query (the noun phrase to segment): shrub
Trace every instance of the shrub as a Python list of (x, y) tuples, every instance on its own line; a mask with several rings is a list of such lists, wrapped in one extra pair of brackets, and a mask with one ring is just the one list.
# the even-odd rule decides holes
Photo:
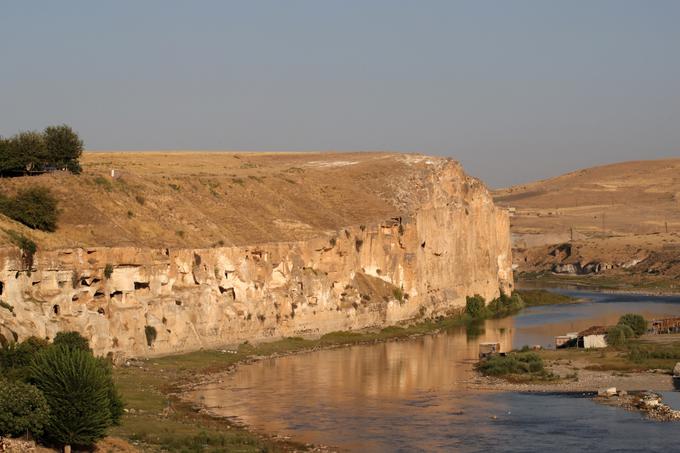
[(0, 211), (7, 216), (33, 229), (51, 232), (56, 231), (58, 214), (57, 205), (57, 201), (53, 196), (48, 188), (38, 186), (20, 190), (15, 197), (11, 198), (3, 197), (0, 198)]
[(50, 441), (64, 445), (79, 445), (88, 446), (105, 436), (106, 429), (114, 423), (111, 409), (112, 405), (110, 393), (113, 385), (110, 374), (90, 352), (62, 346), (51, 346), (37, 355), (31, 365), (31, 381), (44, 395), (51, 411), (45, 429), (45, 437)]
[(647, 328), (647, 322), (642, 315), (629, 313), (624, 315), (620, 317), (618, 324), (623, 325), (629, 326), (638, 337), (642, 335), (646, 332)]
[(106, 178), (100, 175), (101, 176), (96, 176), (93, 181), (97, 185), (102, 187), (105, 191), (110, 192), (113, 190), (113, 186), (110, 181)]
[(29, 372), (28, 368), (34, 358), (37, 354), (48, 346), (47, 341), (36, 337), (30, 337), (19, 343), (12, 342), (4, 344), (0, 348), (0, 372), (4, 377), (14, 380), (21, 380), (26, 378)]
[(473, 318), (480, 318), (486, 316), (486, 306), (485, 301), (483, 297), (479, 295), (475, 295), (471, 297), (469, 295), (466, 299), (466, 308), (465, 310), (468, 315)]
[(625, 345), (631, 338), (635, 337), (634, 331), (627, 325), (623, 324), (619, 324), (608, 329), (606, 336), (607, 343), (608, 345), (616, 347)]
[(519, 294), (515, 293), (511, 296), (507, 296), (501, 291), (500, 297), (490, 302), (487, 306), (487, 310), (488, 314), (499, 317), (516, 313), (525, 307), (525, 304), (522, 298)]
[(145, 328), (145, 334), (148, 346), (151, 347), (157, 336), (157, 332), (154, 326), (146, 325)]
[(49, 416), (49, 406), (44, 396), (36, 387), (22, 382), (12, 382), (0, 379), (0, 435), (7, 435), (17, 437), (29, 433), (36, 437), (41, 436)]
[(104, 272), (104, 276), (107, 280), (108, 279), (112, 276), (113, 272), (114, 269), (112, 264), (108, 263), (105, 265)]
[(77, 332), (73, 331), (66, 332), (58, 332), (55, 337), (53, 341), (54, 346), (62, 346), (71, 349), (77, 349), (88, 352), (91, 351), (89, 345), (89, 341)]
[(501, 356), (493, 356), (480, 362), (477, 367), (480, 372), (485, 375), (496, 376), (500, 376), (512, 374), (525, 374), (544, 373), (545, 371), (543, 359), (538, 354), (531, 352), (516, 352)]
[(404, 293), (402, 288), (398, 287), (396, 288), (394, 288), (393, 293), (394, 298), (399, 302), (402, 303), (404, 302)]

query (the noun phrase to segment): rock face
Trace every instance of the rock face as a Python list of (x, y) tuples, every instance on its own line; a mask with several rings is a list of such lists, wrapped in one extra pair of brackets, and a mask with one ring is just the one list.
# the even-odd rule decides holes
[(420, 317), (446, 313), (464, 306), (466, 296), (479, 294), (489, 300), (513, 289), (508, 213), (495, 207), (486, 188), (478, 181), (465, 175), (457, 162), (437, 161), (418, 184), (402, 215), (373, 224), (349, 226), (309, 240), (199, 249), (120, 247), (64, 248), (37, 252), (30, 266), (17, 248), (0, 248), (0, 333), (6, 340), (21, 339), (31, 335), (52, 339), (59, 330), (77, 330), (90, 340), (95, 353), (131, 356), (170, 354), (241, 342), (289, 336), (318, 335), (332, 331), (382, 326)]

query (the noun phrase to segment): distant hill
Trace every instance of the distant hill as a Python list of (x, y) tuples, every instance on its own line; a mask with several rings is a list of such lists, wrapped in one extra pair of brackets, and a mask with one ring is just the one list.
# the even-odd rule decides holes
[(675, 290), (674, 279), (680, 278), (680, 159), (633, 161), (584, 169), (553, 178), (495, 191), (493, 195), (497, 204), (511, 208), (511, 230), (513, 234), (513, 260), (519, 273), (550, 271), (562, 274), (606, 274), (637, 284), (644, 279), (665, 279), (665, 287)]
[(516, 211), (512, 221), (513, 232), (517, 234), (555, 234), (568, 235), (572, 227), (575, 234), (591, 237), (601, 235), (642, 234), (665, 232), (667, 222), (669, 231), (680, 231), (680, 159), (632, 161), (584, 169), (557, 177), (494, 191), (495, 202), (503, 206), (514, 207)]

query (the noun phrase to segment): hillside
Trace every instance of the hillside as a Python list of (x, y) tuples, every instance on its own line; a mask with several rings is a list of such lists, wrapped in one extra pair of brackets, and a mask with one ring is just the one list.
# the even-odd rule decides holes
[[(41, 184), (50, 188), (59, 200), (62, 211), (54, 234), (21, 230), (37, 242), (37, 250), (0, 247), (0, 339), (35, 337), (52, 338), (60, 331), (76, 331), (85, 335), (96, 354), (111, 354), (117, 357), (167, 354), (284, 337), (318, 336), (335, 331), (375, 328), (461, 310), (469, 296), (477, 294), (490, 301), (513, 289), (508, 212), (495, 206), (487, 189), (477, 180), (466, 175), (458, 163), (445, 159), (403, 154), (117, 153), (88, 153), (83, 160), (84, 174), (77, 176), (61, 172), (0, 181), (7, 195), (21, 186)], [(21, 228), (5, 218), (3, 229)]]
[(599, 235), (642, 234), (665, 232), (665, 221), (670, 231), (680, 231), (680, 159), (626, 162), (580, 170), (557, 177), (495, 191), (494, 198), (499, 205), (514, 207), (516, 212), (512, 221), (513, 232), (517, 234), (568, 234), (571, 227), (576, 234), (588, 236)]
[[(203, 247), (301, 240), (346, 226), (373, 223), (399, 215), (411, 203), (428, 165), (445, 160), (421, 156), (383, 153), (253, 153), (219, 152), (86, 152), (82, 158), (83, 173), (77, 176), (63, 172), (27, 177), (0, 179), (0, 190), (9, 195), (20, 187), (39, 185), (48, 186), (59, 199), (60, 215), (56, 233), (43, 233), (30, 230), (0, 215), (0, 228), (18, 230), (36, 240), (42, 248), (93, 246)], [(0, 245), (8, 243), (6, 236), (0, 233)], [(112, 168), (120, 177), (111, 178)]]
[(495, 191), (494, 198), (499, 205), (514, 208), (511, 219), (515, 264), (520, 272), (549, 271), (568, 274), (615, 274), (657, 276), (676, 278), (680, 272), (680, 264), (675, 262), (680, 256), (680, 159), (627, 162), (584, 169), (557, 177)]

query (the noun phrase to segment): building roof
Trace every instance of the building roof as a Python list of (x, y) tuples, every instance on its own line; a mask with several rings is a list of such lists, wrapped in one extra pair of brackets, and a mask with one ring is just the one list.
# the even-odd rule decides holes
[(608, 328), (605, 326), (592, 326), (587, 329), (580, 332), (578, 334), (579, 337), (591, 335), (603, 335), (607, 333)]

